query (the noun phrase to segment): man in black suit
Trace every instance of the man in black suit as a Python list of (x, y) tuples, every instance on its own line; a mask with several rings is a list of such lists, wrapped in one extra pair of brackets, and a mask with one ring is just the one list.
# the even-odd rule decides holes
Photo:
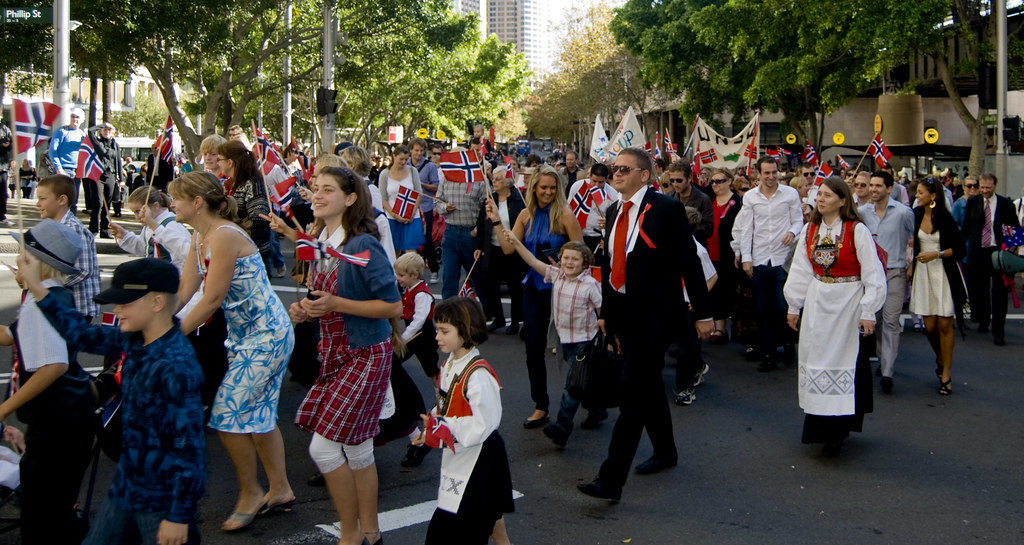
[(605, 246), (609, 257), (602, 267), (603, 289), (602, 319), (597, 323), (612, 344), (618, 342), (625, 360), (621, 386), (620, 414), (613, 431), (608, 456), (593, 482), (577, 485), (582, 492), (594, 497), (618, 500), (645, 428), (651, 440), (654, 452), (650, 458), (636, 467), (638, 474), (650, 474), (675, 466), (677, 458), (668, 401), (662, 376), (667, 347), (686, 323), (686, 308), (683, 295), (683, 280), (686, 285), (700, 337), (707, 338), (714, 329), (709, 295), (683, 204), (649, 189), (652, 167), (650, 157), (641, 150), (626, 149), (619, 154), (612, 168), (612, 185), (620, 194), (620, 201), (607, 210)]
[(967, 256), (969, 291), (973, 317), (979, 322), (979, 332), (988, 332), (990, 323), (995, 345), (1000, 346), (1005, 345), (1005, 324), (1008, 304), (1007, 299), (1009, 292), (1001, 274), (992, 267), (991, 255), (1000, 249), (1004, 240), (1003, 225), (1020, 226), (1013, 204), (1009, 198), (995, 194), (997, 180), (995, 175), (986, 173), (981, 176), (979, 182), (980, 194), (970, 198), (967, 202), (963, 230), (969, 251)]

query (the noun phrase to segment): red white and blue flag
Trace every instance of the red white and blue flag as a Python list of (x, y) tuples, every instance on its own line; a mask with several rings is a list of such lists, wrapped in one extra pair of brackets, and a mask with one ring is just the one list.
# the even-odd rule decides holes
[(102, 315), (102, 319), (101, 324), (107, 326), (119, 327), (119, 320), (115, 314), (111, 312), (103, 312)]
[(670, 154), (676, 151), (677, 148), (676, 145), (671, 142), (670, 136), (666, 133), (664, 136), (664, 145), (666, 153)]
[(302, 177), (307, 182), (312, 179), (313, 171), (313, 163), (309, 157), (305, 155), (301, 148), (293, 137), (290, 146), (296, 154), (300, 164)]
[(467, 183), (467, 193), (471, 191), (472, 182), (484, 182), (484, 174), (480, 167), (478, 158), (476, 152), (470, 150), (464, 151), (442, 152), (440, 159), (441, 168), (446, 180), (456, 183)]
[(573, 196), (569, 203), (569, 207), (575, 216), (581, 228), (585, 228), (591, 210), (590, 205), (592, 187), (587, 183), (583, 183), (578, 191)]
[(844, 169), (849, 169), (851, 165), (840, 155), (836, 156), (839, 166)]
[(415, 213), (417, 201), (420, 197), (419, 193), (405, 186), (399, 186), (399, 187), (392, 210), (395, 214), (405, 219), (412, 219)]
[(828, 177), (833, 175), (833, 169), (826, 163), (822, 163), (818, 169), (816, 175), (814, 182), (814, 186), (820, 186), (823, 181)]
[(27, 103), (14, 98), (14, 130), (17, 140), (17, 145), (19, 152), (24, 152), (48, 141), (51, 137), (54, 129), (54, 125), (61, 112), (61, 107), (49, 102), (39, 102)]
[(75, 174), (76, 178), (98, 181), (104, 173), (104, 169), (96, 153), (90, 138), (87, 134), (82, 140), (78, 152), (78, 162)]
[(468, 277), (461, 287), (459, 294), (459, 297), (466, 297), (477, 301), (477, 296), (469, 280)]
[(277, 207), (281, 213), (285, 214), (289, 217), (294, 217), (290, 207), (295, 197), (295, 193), (293, 189), (297, 184), (297, 178), (293, 176), (285, 180), (274, 185), (271, 189), (272, 194), (270, 195), (271, 199)]
[(810, 142), (806, 141), (805, 145), (805, 149), (800, 156), (801, 160), (814, 166), (818, 166), (819, 160), (818, 156), (815, 150)]
[(165, 126), (159, 137), (157, 139), (153, 147), (160, 159), (166, 162), (170, 162), (173, 155), (173, 121), (170, 115), (168, 117)]
[(272, 171), (275, 165), (279, 166), (283, 166), (284, 162), (279, 150), (256, 126), (252, 121), (252, 127), (256, 141), (252, 149), (253, 153), (255, 154), (262, 174), (266, 177)]
[(701, 163), (711, 163), (717, 161), (718, 159), (717, 155), (713, 147), (703, 151), (698, 154)]
[(313, 261), (333, 257), (361, 267), (366, 267), (370, 260), (370, 250), (365, 250), (357, 254), (347, 254), (337, 251), (329, 245), (322, 241), (314, 239), (309, 235), (300, 231), (297, 236), (295, 255), (297, 260), (308, 261)]
[(424, 444), (433, 448), (443, 448), (447, 446), (455, 453), (455, 440), (452, 433), (443, 417), (437, 417), (431, 413), (428, 417), (425, 431)]
[(1024, 246), (1024, 228), (1019, 227), (1015, 227), (1008, 225), (1004, 225), (1003, 228), (1004, 239), (1003, 243), (1005, 247), (1020, 247)]
[(882, 139), (880, 134), (877, 134), (871, 142), (869, 150), (879, 168), (883, 168), (888, 166), (888, 160), (892, 158), (892, 154), (887, 148)]
[(778, 147), (774, 146), (766, 147), (765, 152), (766, 156), (771, 157), (778, 161), (781, 155)]

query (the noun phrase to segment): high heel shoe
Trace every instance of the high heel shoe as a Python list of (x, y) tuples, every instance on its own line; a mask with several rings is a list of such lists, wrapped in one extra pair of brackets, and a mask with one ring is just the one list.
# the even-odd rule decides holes
[(940, 378), (940, 387), (938, 391), (939, 395), (949, 396), (952, 392), (950, 387), (951, 385), (951, 379), (942, 382)]

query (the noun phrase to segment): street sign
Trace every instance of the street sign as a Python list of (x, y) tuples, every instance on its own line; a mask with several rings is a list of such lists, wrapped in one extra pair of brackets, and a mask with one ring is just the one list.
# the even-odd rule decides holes
[(416, 135), (418, 138), (425, 139), (429, 136), (429, 131), (425, 128), (421, 128), (417, 130)]
[(439, 140), (444, 140), (446, 137), (446, 133), (442, 130), (438, 129), (435, 134), (435, 138)]
[(834, 144), (838, 145), (842, 145), (845, 141), (845, 135), (841, 132), (836, 132), (833, 136), (833, 140)]
[(881, 134), (883, 127), (882, 119), (880, 115), (876, 114), (874, 120), (873, 129), (876, 135)]
[(795, 144), (797, 140), (796, 134), (790, 133), (786, 135), (785, 140), (787, 144)]
[(52, 24), (52, 7), (6, 7), (2, 9), (2, 18), (0, 22), (5, 23)]
[(990, 114), (983, 114), (981, 117), (981, 122), (983, 126), (994, 126), (998, 125), (998, 121), (997, 114), (992, 113)]
[(388, 126), (388, 143), (401, 143), (404, 138), (404, 126)]
[(934, 128), (928, 128), (924, 133), (924, 138), (925, 142), (929, 144), (936, 144), (939, 138), (939, 132)]

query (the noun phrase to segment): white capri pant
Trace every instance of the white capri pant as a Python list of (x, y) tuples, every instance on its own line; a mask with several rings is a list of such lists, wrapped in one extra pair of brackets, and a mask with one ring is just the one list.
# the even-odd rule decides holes
[(364, 469), (374, 464), (373, 443), (372, 438), (357, 445), (348, 445), (330, 440), (318, 434), (314, 434), (309, 447), (309, 454), (321, 473), (325, 474), (335, 470), (348, 463), (352, 470)]

